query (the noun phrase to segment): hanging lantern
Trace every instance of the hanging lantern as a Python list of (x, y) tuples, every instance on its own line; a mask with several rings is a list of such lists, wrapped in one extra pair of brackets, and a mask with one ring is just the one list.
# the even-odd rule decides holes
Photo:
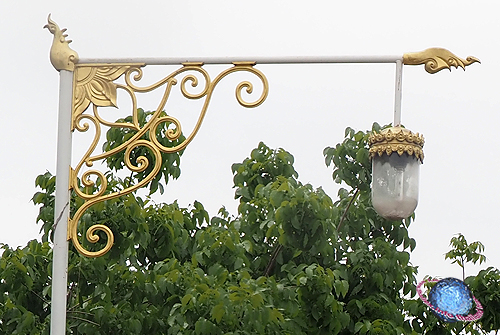
[(383, 217), (390, 220), (398, 220), (406, 218), (412, 215), (418, 203), (419, 169), (424, 157), (423, 152), (424, 139), (422, 135), (412, 133), (410, 130), (398, 126), (385, 129), (379, 133), (375, 132), (369, 137), (370, 150), (369, 150), (372, 161), (372, 204), (377, 213)]

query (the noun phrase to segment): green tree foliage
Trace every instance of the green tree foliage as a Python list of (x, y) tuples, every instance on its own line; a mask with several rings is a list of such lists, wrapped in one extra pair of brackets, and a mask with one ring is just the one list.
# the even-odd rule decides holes
[(471, 262), (475, 265), (478, 261), (480, 264), (486, 261), (486, 257), (480, 253), (484, 251), (484, 245), (478, 241), (468, 244), (465, 238), (462, 234), (458, 234), (458, 235), (452, 238), (450, 242), (452, 249), (445, 255), (445, 259), (453, 259), (452, 264), (458, 264), (462, 268), (463, 272), (463, 280), (465, 280), (465, 262)]
[(467, 332), (480, 334), (490, 332), (494, 330), (497, 332), (500, 328), (500, 314), (498, 313), (500, 306), (500, 271), (492, 267), (482, 270), (475, 276), (470, 276), (465, 279), (465, 263), (480, 264), (486, 261), (486, 257), (480, 253), (484, 251), (484, 246), (480, 241), (476, 241), (469, 244), (462, 234), (452, 237), (450, 244), (452, 248), (445, 256), (446, 259), (452, 259), (452, 263), (457, 264), (462, 268), (463, 272), (464, 281), (474, 293), (475, 297), (482, 302), (484, 313), (483, 317), (474, 324), (466, 324), (462, 326)]
[[(94, 259), (82, 257), (70, 246), (67, 321), (68, 334), (381, 334), (432, 334), (445, 328), (416, 298), (416, 268), (410, 264), (410, 254), (416, 244), (406, 231), (412, 218), (401, 221), (387, 221), (376, 214), (370, 203), (371, 176), (367, 145), (368, 134), (347, 128), (344, 142), (324, 151), (326, 164), (334, 166), (333, 177), (342, 187), (335, 202), (320, 188), (301, 183), (293, 166), (294, 157), (284, 149), (272, 150), (261, 142), (243, 162), (233, 165), (235, 196), (239, 201), (238, 213), (232, 217), (223, 207), (212, 219), (199, 201), (185, 209), (176, 204), (158, 204), (132, 193), (91, 207), (83, 217), (79, 226), (82, 232), (91, 224), (104, 223), (114, 231), (115, 245), (105, 256)], [(32, 199), (41, 208), (37, 219), (42, 223), (42, 242), (30, 241), (25, 248), (12, 249), (5, 245), (0, 263), (0, 334), (48, 334), (50, 312), (51, 258), (50, 242), (53, 217), (55, 176), (47, 172), (35, 180), (40, 190)], [(499, 270), (489, 269), (468, 281), (484, 302), (498, 308)], [(163, 156), (162, 176), (165, 183), (180, 174), (179, 154)], [(110, 171), (107, 175), (109, 191), (119, 189), (144, 177), (135, 173), (123, 181)], [(129, 136), (128, 130), (113, 129), (108, 135), (105, 150), (116, 147)], [(498, 317), (493, 314), (494, 308), (484, 320), (484, 329), (498, 329)], [(113, 172), (124, 168), (119, 157), (105, 161)], [(161, 191), (158, 178), (150, 184), (150, 192)], [(75, 199), (72, 206), (73, 211), (82, 203)]]
[[(474, 322), (463, 322), (445, 323), (439, 320), (436, 316), (429, 312), (427, 307), (417, 300), (406, 300), (405, 307), (409, 316), (412, 320), (413, 329), (420, 333), (432, 335), (483, 334), (490, 334), (493, 330), (496, 334), (500, 328), (500, 319), (498, 311), (500, 307), (500, 270), (490, 267), (482, 270), (475, 276), (469, 276), (464, 280), (475, 296), (482, 304), (484, 313), (482, 318)], [(483, 263), (487, 258), (480, 253), (485, 250), (483, 244), (478, 241), (469, 244), (461, 233), (451, 238), (450, 244), (452, 248), (445, 256), (445, 259), (451, 259), (453, 264), (458, 264), (462, 269), (465, 277), (465, 267), (466, 263)], [(427, 288), (430, 289), (434, 284), (427, 283)], [(474, 309), (471, 313), (475, 313)]]

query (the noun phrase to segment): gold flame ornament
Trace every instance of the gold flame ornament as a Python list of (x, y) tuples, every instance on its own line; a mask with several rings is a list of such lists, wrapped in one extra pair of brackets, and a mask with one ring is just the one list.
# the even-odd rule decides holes
[(444, 69), (448, 69), (451, 71), (452, 66), (456, 68), (460, 67), (465, 70), (465, 67), (476, 62), (480, 63), (480, 61), (477, 57), (470, 56), (464, 59), (458, 57), (446, 49), (440, 48), (430, 48), (420, 52), (409, 53), (403, 54), (403, 64), (408, 65), (418, 65), (425, 64), (425, 70), (429, 73), (434, 74)]

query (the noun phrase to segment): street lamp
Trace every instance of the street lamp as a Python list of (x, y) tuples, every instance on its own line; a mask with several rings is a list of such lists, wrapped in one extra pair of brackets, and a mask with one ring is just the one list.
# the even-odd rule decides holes
[(372, 203), (374, 208), (379, 215), (390, 220), (397, 220), (409, 217), (414, 211), (418, 203), (419, 183), (419, 169), (424, 157), (422, 148), (424, 143), (424, 139), (422, 135), (416, 134), (400, 126), (388, 128), (383, 130), (379, 133), (374, 132), (369, 139), (370, 149), (369, 153), (372, 160)]
[[(433, 48), (420, 52), (401, 55), (375, 56), (280, 57), (232, 58), (227, 57), (189, 58), (180, 57), (168, 58), (141, 58), (91, 59), (79, 58), (78, 54), (70, 48), (65, 29), (61, 29), (49, 17), (47, 27), (54, 37), (50, 53), (50, 61), (60, 73), (60, 85), (54, 233), (51, 311), (51, 335), (65, 335), (66, 317), (68, 243), (69, 239), (80, 254), (89, 257), (100, 257), (110, 250), (114, 241), (112, 229), (102, 224), (95, 224), (88, 228), (85, 235), (89, 243), (96, 243), (100, 237), (94, 232), (101, 231), (106, 235), (106, 244), (101, 250), (91, 251), (84, 248), (79, 240), (78, 226), (85, 211), (95, 204), (131, 193), (152, 181), (160, 169), (161, 154), (183, 151), (196, 135), (204, 119), (214, 90), (222, 79), (233, 73), (244, 72), (254, 75), (262, 83), (262, 93), (256, 100), (248, 102), (242, 96), (243, 90), (250, 95), (253, 91), (253, 84), (247, 81), (240, 82), (236, 88), (236, 99), (244, 108), (258, 107), (268, 96), (268, 81), (264, 74), (254, 66), (258, 64), (396, 63), (396, 74), (395, 127), (373, 135), (374, 197), (374, 206), (381, 215), (392, 219), (410, 216), (415, 208), (418, 195), (418, 168), (423, 158), (422, 148), (423, 138), (400, 127), (402, 65), (424, 65), (427, 72), (434, 73), (451, 66), (464, 67), (480, 60), (473, 57), (461, 59), (445, 49)], [(188, 99), (204, 101), (198, 120), (192, 131), (183, 142), (173, 147), (165, 147), (153, 135), (148, 139), (141, 138), (145, 134), (154, 134), (159, 125), (167, 122), (174, 125), (176, 129), (169, 129), (165, 137), (172, 141), (177, 140), (181, 133), (181, 122), (172, 116), (160, 116), (175, 85), (180, 88), (182, 95)], [(118, 153), (125, 154), (125, 165), (132, 173), (143, 172), (149, 165), (153, 166), (150, 173), (137, 184), (107, 193), (105, 172), (100, 171), (93, 164)], [(101, 127), (126, 127), (137, 132), (121, 145), (107, 152), (96, 152), (101, 135)], [(131, 103), (132, 122), (112, 122), (103, 118), (99, 113), (99, 109), (105, 107), (117, 107), (117, 90), (124, 90)], [(162, 91), (162, 98), (153, 116), (143, 125), (139, 124), (137, 113), (137, 95), (155, 90)], [(88, 150), (75, 167), (71, 167), (72, 132), (85, 132), (91, 129), (92, 124), (95, 134)], [(141, 83), (144, 66), (176, 65), (181, 67), (153, 84), (144, 87)], [(130, 151), (139, 146), (147, 147), (156, 159), (150, 163), (146, 157), (140, 157), (135, 163), (130, 160)], [(212, 79), (203, 66), (211, 64), (230, 64), (230, 68), (225, 69)], [(100, 179), (100, 189), (91, 195), (80, 190), (80, 185), (90, 186), (94, 183), (90, 177)], [(70, 209), (70, 191), (82, 200), (82, 204), (71, 216)], [(201, 93), (191, 93), (188, 83), (192, 87), (202, 86)]]

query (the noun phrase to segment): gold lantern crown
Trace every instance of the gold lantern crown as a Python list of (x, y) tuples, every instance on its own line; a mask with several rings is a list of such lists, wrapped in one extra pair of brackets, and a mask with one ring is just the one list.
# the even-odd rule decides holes
[(399, 126), (395, 127), (391, 127), (383, 130), (380, 133), (374, 132), (369, 136), (369, 146), (370, 144), (369, 154), (371, 159), (376, 155), (382, 156), (384, 153), (390, 156), (393, 152), (397, 152), (400, 156), (406, 153), (411, 156), (413, 155), (423, 163), (424, 154), (422, 149), (424, 144), (424, 136), (418, 133), (414, 134), (409, 130)]

